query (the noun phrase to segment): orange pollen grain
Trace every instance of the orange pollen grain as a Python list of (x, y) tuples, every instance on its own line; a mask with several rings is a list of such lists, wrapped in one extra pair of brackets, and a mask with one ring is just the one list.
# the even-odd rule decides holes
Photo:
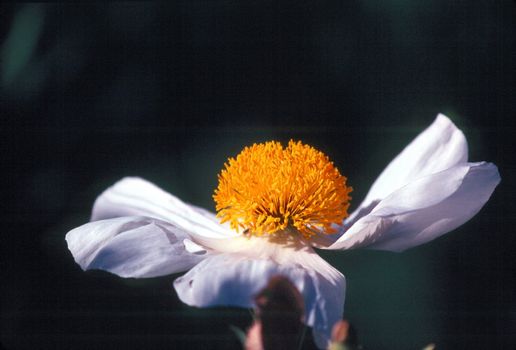
[(334, 224), (340, 224), (347, 215), (352, 187), (346, 187), (346, 178), (342, 176), (326, 155), (310, 146), (291, 140), (285, 149), (279, 142), (272, 141), (245, 147), (236, 158), (229, 158), (218, 177), (219, 183), (213, 197), (216, 203), (217, 216), (224, 222), (229, 222), (232, 229), (255, 235), (272, 234), (280, 232), (298, 232), (306, 238), (321, 233), (328, 234), (335, 233)]

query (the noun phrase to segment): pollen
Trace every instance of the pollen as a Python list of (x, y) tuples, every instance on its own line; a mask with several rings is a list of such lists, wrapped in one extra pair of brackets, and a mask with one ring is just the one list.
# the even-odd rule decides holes
[(297, 141), (291, 140), (285, 148), (279, 142), (271, 141), (246, 147), (234, 158), (229, 158), (218, 177), (219, 183), (213, 197), (216, 203), (217, 214), (222, 223), (229, 222), (232, 229), (256, 236), (279, 234), (287, 232), (301, 235), (307, 239), (317, 234), (331, 234), (336, 232), (335, 224), (341, 224), (344, 218), (348, 216), (351, 187), (346, 186), (346, 180), (326, 155), (310, 146)]

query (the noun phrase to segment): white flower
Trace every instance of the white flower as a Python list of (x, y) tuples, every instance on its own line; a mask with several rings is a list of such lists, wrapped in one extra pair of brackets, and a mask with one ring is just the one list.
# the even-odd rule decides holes
[[(471, 163), (467, 160), (467, 143), (462, 132), (444, 115), (439, 115), (434, 122), (403, 150), (387, 167), (373, 184), (365, 199), (339, 227), (337, 235), (325, 236), (320, 234), (322, 229), (314, 222), (304, 223), (305, 233), (296, 235), (289, 220), (285, 219), (288, 235), (247, 234), (231, 229), (229, 225), (221, 224), (215, 215), (203, 209), (187, 204), (143, 179), (135, 178), (122, 179), (99, 196), (94, 205), (91, 222), (70, 231), (66, 236), (68, 247), (82, 269), (102, 269), (123, 277), (144, 278), (189, 271), (174, 281), (174, 287), (180, 299), (188, 305), (202, 307), (221, 305), (252, 307), (253, 295), (263, 288), (271, 276), (280, 274), (288, 277), (301, 292), (305, 300), (306, 324), (313, 327), (314, 339), (319, 347), (326, 348), (333, 324), (342, 318), (345, 292), (345, 280), (343, 275), (317, 255), (312, 247), (327, 249), (348, 249), (362, 247), (399, 252), (434, 239), (458, 227), (473, 217), (488, 200), (500, 180), (497, 168), (494, 164), (485, 162)], [(244, 227), (248, 223), (234, 218), (230, 224)]]

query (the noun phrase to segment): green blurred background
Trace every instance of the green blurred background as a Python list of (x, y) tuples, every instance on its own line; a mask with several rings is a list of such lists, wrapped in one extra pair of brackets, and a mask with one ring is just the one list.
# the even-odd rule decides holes
[(226, 157), (235, 155), (242, 147), (258, 141), (300, 139), (327, 153), (354, 187), (352, 208), (358, 204), (380, 171), (415, 135), (432, 122), (438, 111), (447, 114), (467, 134), (471, 161), (489, 160), (499, 165), (502, 181), (489, 202), (473, 220), (443, 238), (401, 254), (370, 251), (320, 252), (347, 276), (345, 317), (354, 324), (365, 349), (419, 349), (432, 342), (440, 349), (514, 349), (516, 342), (515, 264), (514, 147), (516, 106), (515, 79), (515, 1), (452, 1), (364, 0), (325, 2), (228, 1), (142, 2), (96, 4), (0, 4), (0, 86), (2, 170), (1, 295), (1, 345), (8, 349), (198, 349), (239, 348), (230, 325), (246, 328), (252, 320), (248, 311), (237, 309), (194, 309), (181, 304), (171, 286), (175, 276), (144, 280), (125, 280), (103, 272), (82, 272), (66, 249), (65, 232), (87, 221), (93, 201), (102, 190), (126, 175), (142, 176), (187, 201), (214, 210), (211, 196)]

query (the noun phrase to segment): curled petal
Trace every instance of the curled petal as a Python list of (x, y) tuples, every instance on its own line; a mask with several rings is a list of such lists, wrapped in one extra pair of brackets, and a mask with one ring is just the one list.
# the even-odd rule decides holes
[(102, 193), (96, 200), (93, 208), (91, 220), (93, 221), (124, 216), (145, 216), (152, 217), (167, 221), (196, 234), (208, 237), (221, 238), (234, 236), (237, 234), (214, 220), (214, 215), (205, 210), (200, 210), (196, 207), (185, 203), (176, 197), (164, 191), (155, 185), (143, 179), (134, 177), (128, 177), (121, 180)]
[[(296, 252), (284, 247), (284, 253), (275, 250), (268, 259), (251, 257), (247, 254), (235, 253), (229, 253), (211, 256), (197, 265), (183, 276), (175, 280), (174, 286), (180, 299), (188, 305), (200, 307), (223, 305), (230, 306), (251, 307), (255, 295), (264, 287), (272, 276), (282, 275), (290, 279), (303, 295), (306, 310), (305, 319), (306, 324), (313, 327), (315, 341), (319, 347), (326, 348), (331, 335), (332, 325), (342, 317), (344, 300), (345, 284), (344, 276), (311, 251)], [(296, 259), (286, 261), (279, 263), (278, 254), (284, 254), (288, 257), (294, 254), (302, 255)], [(271, 243), (271, 252), (275, 249)]]
[(464, 135), (446, 116), (439, 114), (433, 123), (413, 140), (399, 155), (392, 160), (372, 185), (366, 197), (357, 209), (347, 218), (346, 223), (352, 223), (367, 213), (382, 199), (414, 180), (452, 167), (458, 164), (467, 162), (468, 154), (468, 146)]
[(188, 239), (187, 233), (174, 225), (157, 219), (145, 217), (122, 217), (91, 222), (70, 231), (66, 236), (68, 247), (77, 262), (83, 270), (96, 269), (105, 270), (123, 277), (132, 277), (136, 278), (160, 276), (188, 270), (206, 257), (206, 251), (197, 250), (193, 253), (186, 249), (184, 241)]
[(333, 244), (326, 249), (347, 249), (359, 247), (393, 251), (401, 251), (430, 241), (454, 229), (463, 224), (474, 216), (488, 200), (500, 180), (499, 174), (496, 166), (490, 163), (481, 162), (461, 164), (441, 172), (424, 177), (412, 182), (398, 190), (379, 202), (371, 212), (358, 220)]

